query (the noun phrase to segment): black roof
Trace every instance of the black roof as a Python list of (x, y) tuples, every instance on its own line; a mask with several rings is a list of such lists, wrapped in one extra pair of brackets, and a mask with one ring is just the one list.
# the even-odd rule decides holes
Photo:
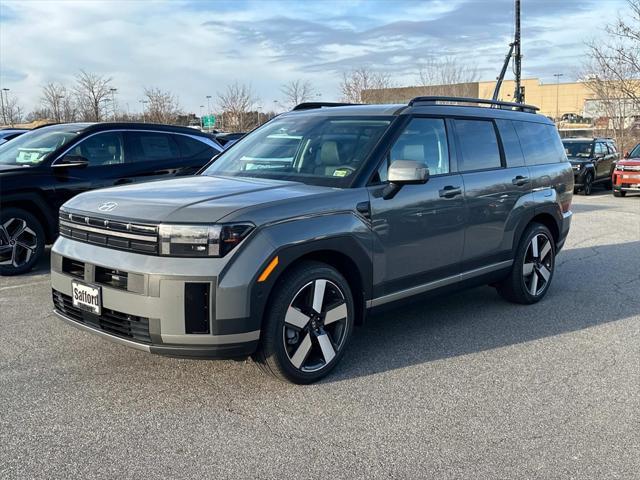
[(44, 125), (37, 128), (44, 128), (52, 126), (59, 126), (63, 125), (71, 128), (76, 127), (78, 132), (87, 132), (117, 129), (134, 130), (153, 130), (187, 134), (213, 138), (213, 136), (207, 133), (194, 128), (162, 124), (131, 122), (102, 122), (98, 123), (80, 122), (75, 123), (61, 123)]

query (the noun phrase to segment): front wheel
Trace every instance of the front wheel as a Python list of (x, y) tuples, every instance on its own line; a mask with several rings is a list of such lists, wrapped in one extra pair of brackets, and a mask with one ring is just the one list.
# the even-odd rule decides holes
[(517, 250), (513, 267), (508, 277), (498, 285), (498, 292), (504, 298), (514, 303), (531, 304), (538, 302), (546, 295), (554, 273), (555, 261), (555, 246), (552, 235), (547, 227), (533, 222), (528, 228), (523, 235)]
[(264, 323), (261, 345), (253, 358), (262, 369), (280, 379), (300, 384), (312, 383), (324, 377), (336, 366), (343, 354), (353, 329), (355, 312), (353, 298), (348, 283), (340, 273), (328, 265), (317, 262), (303, 262), (289, 272), (276, 284)]
[(624, 197), (626, 196), (626, 192), (621, 190), (614, 190), (613, 193), (614, 197)]
[(26, 273), (34, 267), (44, 251), (44, 231), (42, 226), (35, 216), (24, 210), (16, 208), (5, 208), (0, 214), (0, 275), (6, 276)]

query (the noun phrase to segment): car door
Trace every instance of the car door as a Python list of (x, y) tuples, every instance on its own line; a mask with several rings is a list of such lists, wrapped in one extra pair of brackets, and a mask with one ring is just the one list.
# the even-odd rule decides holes
[(609, 172), (611, 167), (611, 159), (607, 148), (604, 142), (597, 141), (595, 144), (594, 153), (594, 159), (596, 166), (596, 178), (601, 179), (609, 176)]
[(90, 135), (83, 139), (66, 151), (65, 156), (84, 157), (88, 162), (86, 166), (58, 166), (65, 165), (64, 157), (57, 159), (51, 167), (55, 181), (55, 190), (61, 204), (76, 195), (89, 190), (116, 185), (129, 174), (129, 165), (127, 164), (122, 132), (118, 131), (106, 131)]
[(173, 134), (165, 132), (146, 130), (128, 130), (124, 135), (127, 158), (131, 165), (128, 177), (120, 183), (130, 183), (157, 180), (175, 175), (181, 169), (183, 162), (178, 144)]
[[(465, 239), (461, 267), (463, 273), (480, 268), (501, 268), (501, 262), (509, 261), (511, 254), (511, 242), (509, 242), (509, 231), (516, 227), (509, 222), (515, 208), (520, 204), (520, 198), (531, 192), (531, 186), (528, 169), (525, 165), (514, 127), (510, 121), (500, 121), (499, 127), (504, 141), (504, 146), (500, 141), (497, 122), (490, 119), (457, 119), (453, 120), (458, 152), (458, 167), (463, 179), (467, 212), (466, 217)], [(505, 149), (508, 149), (510, 164), (506, 164)]]
[[(459, 272), (459, 264), (463, 248), (464, 224), (464, 204), (462, 179), (455, 171), (451, 144), (448, 134), (445, 120), (441, 118), (413, 117), (405, 126), (389, 150), (376, 175), (377, 184), (369, 187), (371, 202), (371, 220), (376, 242), (374, 249), (374, 295), (378, 297), (400, 293), (404, 290), (456, 276)], [(386, 185), (386, 176), (390, 163), (396, 160), (410, 160), (424, 163), (429, 167), (430, 179), (423, 185), (405, 185), (391, 199), (384, 199), (382, 193)]]

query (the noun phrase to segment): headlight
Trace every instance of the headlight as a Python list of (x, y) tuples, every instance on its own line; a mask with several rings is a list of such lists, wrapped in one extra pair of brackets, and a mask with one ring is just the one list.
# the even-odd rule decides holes
[(159, 229), (160, 243), (160, 255), (165, 256), (194, 257), (222, 257), (236, 246), (253, 230), (254, 226), (247, 223), (240, 224), (212, 225), (179, 225), (161, 224)]

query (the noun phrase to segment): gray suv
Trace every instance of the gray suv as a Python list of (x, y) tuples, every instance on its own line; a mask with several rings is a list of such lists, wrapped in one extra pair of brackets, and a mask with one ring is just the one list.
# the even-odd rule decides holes
[(416, 296), (483, 284), (494, 284), (505, 299), (527, 305), (543, 299), (553, 279), (556, 253), (563, 247), (570, 226), (574, 176), (555, 126), (532, 106), (476, 99), (419, 96), (406, 105), (303, 104), (260, 127), (219, 156), (197, 176), (93, 191), (72, 198), (60, 210), (58, 238), (51, 253), (54, 312), (68, 323), (121, 344), (156, 354), (210, 358), (251, 356), (267, 372), (296, 383), (310, 383), (328, 374), (344, 353), (354, 326), (363, 322), (369, 310)]

